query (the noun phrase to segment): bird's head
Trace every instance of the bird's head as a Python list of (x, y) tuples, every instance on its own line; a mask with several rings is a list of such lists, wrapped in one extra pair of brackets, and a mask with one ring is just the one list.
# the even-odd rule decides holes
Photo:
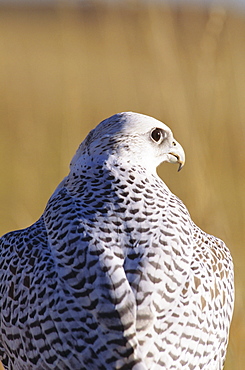
[(179, 163), (179, 171), (185, 163), (185, 156), (184, 151), (180, 144), (175, 140), (171, 131), (165, 124), (151, 117), (141, 114), (130, 112), (123, 112), (110, 117), (98, 124), (96, 128), (92, 130), (81, 144), (71, 162), (71, 167), (80, 167), (84, 161), (90, 161), (96, 164), (102, 163), (107, 160), (122, 162), (126, 162), (132, 165), (139, 165), (154, 173), (157, 167), (161, 162)]

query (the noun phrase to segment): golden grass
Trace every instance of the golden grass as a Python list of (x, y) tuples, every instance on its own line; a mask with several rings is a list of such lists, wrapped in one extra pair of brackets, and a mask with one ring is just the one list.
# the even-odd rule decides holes
[(48, 198), (60, 180), (66, 175), (71, 157), (87, 132), (101, 120), (114, 113), (127, 110), (137, 111), (154, 116), (170, 126), (186, 151), (187, 161), (185, 168), (178, 174), (176, 166), (162, 165), (158, 171), (174, 193), (184, 201), (196, 223), (206, 231), (223, 239), (230, 248), (235, 261), (236, 283), (236, 307), (232, 327), (225, 370), (240, 370), (244, 368), (245, 358), (245, 267), (245, 198), (244, 194), (245, 184), (245, 106), (244, 102), (245, 90), (245, 19), (237, 15), (228, 13), (224, 8), (214, 7), (204, 11), (149, 4), (141, 5), (137, 2), (128, 2), (126, 7), (92, 3), (88, 6), (67, 8), (62, 5), (45, 10), (0, 8), (0, 103), (1, 111), (0, 140), (0, 165), (1, 171), (0, 194), (0, 233), (26, 226), (36, 220), (42, 212)]

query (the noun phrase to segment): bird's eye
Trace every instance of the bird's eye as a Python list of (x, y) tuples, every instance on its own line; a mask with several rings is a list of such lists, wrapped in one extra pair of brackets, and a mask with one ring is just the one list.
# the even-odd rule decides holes
[(163, 139), (164, 133), (163, 135), (163, 130), (159, 128), (154, 128), (151, 133), (151, 137), (153, 141), (158, 142)]

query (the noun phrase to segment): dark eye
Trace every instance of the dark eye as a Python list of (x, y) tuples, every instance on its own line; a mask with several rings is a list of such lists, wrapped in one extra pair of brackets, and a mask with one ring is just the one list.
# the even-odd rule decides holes
[(158, 128), (154, 128), (156, 129), (153, 129), (151, 133), (151, 137), (153, 141), (158, 142), (161, 140), (162, 140), (163, 136), (164, 136), (163, 133), (162, 129)]

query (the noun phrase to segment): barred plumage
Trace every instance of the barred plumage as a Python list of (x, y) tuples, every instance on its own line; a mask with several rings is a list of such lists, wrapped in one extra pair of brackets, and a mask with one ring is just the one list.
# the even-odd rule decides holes
[(71, 163), (69, 175), (59, 185), (50, 199), (43, 214), (37, 222), (26, 229), (5, 234), (0, 240), (0, 303), (1, 315), (0, 344), (0, 357), (7, 369), (21, 370), (70, 369), (126, 369), (196, 369), (217, 370), (223, 368), (233, 307), (233, 265), (229, 251), (222, 241), (201, 231), (192, 221), (184, 204), (173, 194), (156, 174), (156, 167), (163, 161), (184, 165), (184, 151), (174, 138), (170, 129), (162, 123), (150, 117), (130, 112), (115, 115), (100, 123), (87, 137), (80, 146)]

